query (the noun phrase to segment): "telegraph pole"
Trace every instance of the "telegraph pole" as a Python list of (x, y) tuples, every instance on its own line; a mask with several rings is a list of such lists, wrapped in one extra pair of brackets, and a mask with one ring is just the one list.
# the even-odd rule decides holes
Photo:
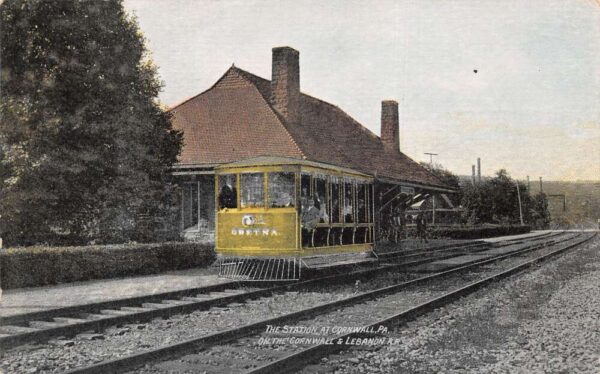
[(547, 196), (548, 198), (553, 197), (558, 197), (562, 199), (563, 211), (565, 211), (567, 210), (566, 205), (567, 204), (566, 197), (566, 193), (561, 193), (563, 194), (548, 194)]
[[(432, 225), (435, 225), (436, 203), (436, 195), (434, 194), (432, 194)], [(430, 157), (430, 167), (433, 171), (433, 156), (437, 156), (438, 154), (436, 153), (426, 152), (423, 154), (429, 155)]]
[(520, 193), (520, 189), (518, 179), (516, 182), (516, 185), (518, 196), (519, 209), (520, 219), (521, 226), (525, 225), (524, 224), (522, 210), (522, 205)]
[(436, 153), (427, 152), (423, 153), (430, 156), (430, 166), (432, 166), (432, 158), (433, 156), (437, 156), (438, 154)]

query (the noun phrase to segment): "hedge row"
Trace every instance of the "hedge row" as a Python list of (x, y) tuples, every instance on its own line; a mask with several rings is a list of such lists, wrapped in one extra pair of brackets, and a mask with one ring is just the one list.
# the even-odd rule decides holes
[(15, 248), (0, 250), (0, 285), (3, 289), (40, 286), (44, 285), (87, 280), (157, 273), (163, 271), (184, 269), (209, 265), (216, 259), (213, 246), (195, 243), (168, 242), (166, 243), (144, 244), (102, 245), (75, 247), (33, 247)]
[(430, 236), (437, 238), (466, 239), (476, 239), (500, 236), (513, 235), (517, 235), (527, 233), (531, 231), (531, 226), (493, 226), (489, 227), (483, 226), (484, 227), (462, 228), (436, 228), (431, 231)]

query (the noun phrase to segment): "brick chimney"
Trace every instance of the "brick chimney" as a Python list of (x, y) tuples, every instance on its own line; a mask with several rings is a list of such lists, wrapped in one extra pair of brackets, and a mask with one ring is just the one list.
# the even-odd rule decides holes
[(299, 109), (300, 91), (299, 52), (293, 48), (287, 47), (277, 47), (272, 49), (272, 70), (271, 93), (271, 104), (288, 122), (295, 122), (299, 121), (300, 113)]
[(399, 122), (398, 103), (393, 100), (382, 100), (381, 121), (381, 140), (386, 150), (391, 150), (396, 152), (400, 152), (399, 133)]

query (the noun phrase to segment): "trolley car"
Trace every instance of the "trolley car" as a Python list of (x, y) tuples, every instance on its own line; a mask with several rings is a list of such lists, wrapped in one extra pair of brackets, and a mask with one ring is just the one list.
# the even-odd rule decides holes
[(277, 157), (258, 157), (217, 167), (215, 180), (216, 232), (216, 250), (219, 256), (220, 276), (244, 280), (287, 280), (299, 279), (302, 267), (311, 259), (319, 258), (324, 259), (340, 253), (370, 253), (373, 249), (374, 194), (372, 177), (356, 171), (327, 164), (291, 158)]

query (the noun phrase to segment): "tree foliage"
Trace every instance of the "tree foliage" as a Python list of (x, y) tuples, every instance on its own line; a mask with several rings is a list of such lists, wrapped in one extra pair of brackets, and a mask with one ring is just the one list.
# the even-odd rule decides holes
[(474, 224), (490, 223), (495, 224), (520, 224), (519, 197), (520, 192), (522, 214), (524, 223), (540, 228), (545, 227), (549, 224), (550, 218), (547, 208), (547, 199), (543, 194), (532, 197), (524, 183), (518, 182), (519, 193), (517, 190), (517, 182), (510, 177), (506, 170), (502, 169), (498, 171), (494, 177), (475, 183), (464, 183), (462, 187), (463, 195), (462, 204), (465, 209), (467, 223)]
[(133, 240), (151, 240), (161, 221), (171, 210), (171, 191), (166, 179), (166, 169), (175, 162), (181, 146), (181, 134), (172, 129), (169, 115), (162, 110), (156, 100), (160, 87), (155, 68), (147, 57), (144, 41), (135, 21), (126, 15), (120, 0), (96, 1), (30, 1), (6, 0), (0, 6), (1, 37), (0, 44), (2, 60), (0, 110), (0, 227), (4, 239), (13, 244), (53, 243), (118, 242)]

